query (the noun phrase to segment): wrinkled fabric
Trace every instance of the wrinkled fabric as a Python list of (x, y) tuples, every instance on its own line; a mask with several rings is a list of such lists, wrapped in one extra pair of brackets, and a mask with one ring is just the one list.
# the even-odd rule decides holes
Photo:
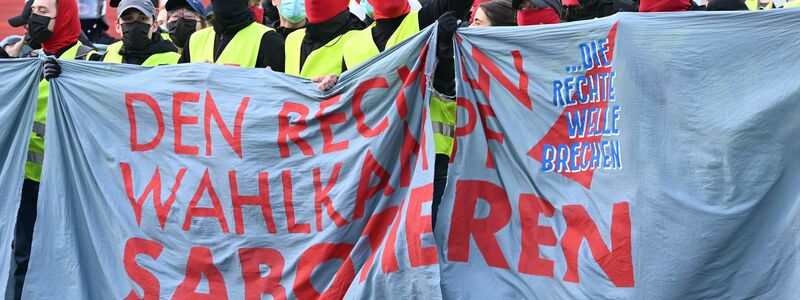
[[(129, 295), (162, 299), (192, 297), (195, 292), (214, 299), (260, 298), (262, 293), (286, 299), (325, 297), (355, 299), (440, 299), (437, 257), (430, 223), (434, 154), (433, 134), (425, 92), (435, 59), (425, 44), (436, 37), (433, 28), (342, 75), (335, 87), (324, 93), (311, 81), (264, 70), (204, 64), (169, 65), (152, 68), (61, 60), (63, 75), (51, 81), (46, 157), (30, 268), (25, 286), (24, 299), (121, 299)], [(160, 185), (148, 188), (155, 174)], [(149, 274), (159, 283), (146, 284)]]
[[(36, 106), (37, 88), (41, 75), (42, 62), (38, 59), (16, 59), (14, 60), (0, 60), (0, 73), (4, 74), (4, 78), (0, 83), (0, 92), (3, 96), (0, 100), (0, 130), (0, 209), (3, 213), (4, 217), (0, 219), (0, 245), (5, 245), (0, 252), (0, 282), (7, 282), (11, 266), (12, 254), (11, 245), (14, 238), (15, 222), (20, 202), (25, 174), (24, 170), (30, 136), (32, 131), (35, 110)], [(3, 284), (0, 288), (0, 294), (5, 294), (7, 285)]]
[[(460, 29), (455, 51), (458, 109), (455, 150), (442, 203), (439, 209), (435, 234), (439, 245), (443, 298), (450, 299), (792, 299), (800, 295), (800, 141), (800, 81), (796, 80), (800, 65), (795, 55), (800, 43), (800, 24), (796, 10), (752, 12), (634, 14), (624, 13), (592, 21), (517, 28)], [(768, 49), (775, 55), (753, 56), (761, 49)]]

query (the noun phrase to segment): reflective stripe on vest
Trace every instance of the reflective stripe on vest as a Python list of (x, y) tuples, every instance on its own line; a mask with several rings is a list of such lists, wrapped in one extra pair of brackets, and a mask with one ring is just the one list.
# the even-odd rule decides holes
[(27, 154), (27, 162), (29, 162), (35, 164), (39, 164), (39, 165), (43, 164), (44, 159), (44, 155), (43, 153), (29, 152)]
[(264, 34), (275, 29), (267, 27), (256, 22), (253, 23), (237, 32), (219, 56), (215, 62), (214, 57), (214, 45), (216, 37), (216, 33), (212, 27), (203, 29), (192, 34), (188, 42), (189, 50), (190, 62), (207, 62), (216, 63), (222, 65), (229, 65), (245, 67), (255, 67), (258, 57), (262, 38)]
[(434, 133), (435, 153), (450, 156), (453, 149), (456, 121), (456, 104), (455, 100), (445, 96), (433, 90), (431, 97), (430, 112), (432, 127)]
[[(344, 58), (348, 70), (351, 69), (375, 56), (377, 56), (380, 52), (376, 45), (372, 35), (372, 26), (353, 34), (355, 35), (345, 43)], [(386, 43), (385, 50), (387, 50), (411, 37), (420, 31), (419, 24), (418, 12), (410, 12), (403, 20), (396, 30), (390, 37)]]
[[(49, 97), (49, 85), (47, 80), (42, 80), (39, 85), (38, 90), (38, 95), (33, 128), (30, 136), (30, 140), (28, 150), (27, 160), (25, 164), (25, 178), (35, 181), (40, 181), (42, 165), (44, 154), (44, 140), (47, 109), (47, 101)], [(71, 60), (75, 59), (82, 44), (78, 42), (62, 54), (58, 59), (63, 60)], [(93, 51), (89, 51), (85, 57), (87, 60)]]
[(32, 129), (33, 133), (37, 134), (38, 136), (43, 137), (45, 136), (45, 124), (43, 123), (38, 122), (34, 121), (33, 127)]
[(304, 28), (291, 33), (286, 39), (285, 44), (285, 70), (287, 74), (308, 78), (312, 78), (342, 73), (342, 67), (344, 44), (359, 31), (350, 31), (335, 38), (322, 47), (311, 52), (301, 68), (300, 64), (301, 46), (306, 34), (306, 29)]

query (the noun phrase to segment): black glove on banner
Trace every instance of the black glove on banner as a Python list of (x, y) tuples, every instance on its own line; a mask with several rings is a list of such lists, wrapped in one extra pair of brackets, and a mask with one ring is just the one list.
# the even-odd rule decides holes
[(61, 71), (61, 68), (57, 61), (54, 57), (47, 57), (44, 63), (43, 74), (45, 79), (49, 79), (56, 78), (60, 75)]
[(226, 28), (244, 23), (248, 21), (255, 21), (253, 18), (253, 12), (249, 8), (247, 0), (213, 0), (212, 3), (215, 19), (214, 20), (217, 31), (221, 30), (224, 32)]
[(33, 13), (30, 17), (28, 21), (28, 38), (27, 43), (36, 49), (40, 48), (42, 43), (48, 40), (52, 36), (53, 32), (48, 29), (51, 17), (43, 16)]
[(455, 32), (458, 27), (458, 19), (453, 11), (449, 11), (438, 18), (436, 56), (438, 61), (434, 75), (433, 86), (435, 90), (446, 95), (451, 96), (455, 96), (455, 84), (454, 77), (455, 77), (453, 44), (452, 39)]
[(437, 57), (439, 60), (448, 58), (452, 59), (453, 55), (452, 46), (452, 39), (455, 32), (458, 27), (458, 21), (453, 11), (449, 11), (438, 17), (437, 38)]
[(123, 44), (126, 48), (134, 50), (142, 50), (146, 48), (150, 43), (150, 32), (152, 25), (138, 21), (129, 23), (121, 24), (122, 30), (122, 38)]
[(197, 20), (179, 19), (178, 21), (167, 23), (167, 27), (170, 37), (177, 47), (184, 47), (186, 42), (189, 38), (196, 30)]

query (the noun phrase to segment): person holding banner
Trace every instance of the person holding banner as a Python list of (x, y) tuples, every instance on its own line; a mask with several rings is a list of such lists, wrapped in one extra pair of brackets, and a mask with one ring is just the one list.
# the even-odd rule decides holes
[(117, 50), (106, 52), (101, 61), (111, 63), (124, 63), (148, 66), (154, 66), (172, 64), (176, 64), (180, 58), (178, 50), (173, 43), (162, 39), (157, 33), (158, 27), (155, 17), (155, 8), (149, 0), (124, 0), (119, 5), (116, 26), (118, 31), (122, 32), (122, 46)]
[(322, 89), (328, 88), (335, 83), (337, 76), (345, 70), (345, 66), (343, 62), (345, 42), (359, 30), (364, 28), (364, 23), (352, 16), (349, 10), (349, 0), (305, 0), (305, 6), (308, 24), (306, 28), (298, 30), (288, 35), (285, 47), (285, 62), (287, 74), (308, 78), (314, 78), (314, 82), (319, 82)]
[(213, 0), (212, 5), (215, 16), (213, 26), (196, 32), (192, 34), (182, 51), (181, 63), (204, 62), (253, 68), (270, 68), (274, 71), (284, 72), (284, 42), (281, 36), (273, 29), (256, 22), (247, 0)]
[[(31, 133), (25, 170), (25, 178), (15, 231), (14, 258), (17, 266), (14, 275), (15, 299), (20, 299), (25, 278), (28, 268), (34, 224), (36, 219), (38, 193), (44, 155), (44, 141), (49, 85), (47, 80), (56, 77), (60, 74), (60, 67), (52, 56), (47, 59), (45, 64), (44, 77), (39, 86), (38, 99), (34, 119), (33, 132)], [(92, 48), (82, 44), (78, 39), (81, 34), (78, 6), (76, 0), (34, 0), (31, 5), (32, 13), (28, 20), (28, 31), (31, 42), (42, 46), (41, 51), (48, 55), (52, 55), (62, 60), (84, 60), (94, 55), (99, 55)]]
[(436, 154), (434, 190), (432, 217), (435, 225), (437, 208), (447, 179), (447, 167), (453, 147), (456, 109), (454, 82), (454, 62), (451, 38), (457, 27), (458, 19), (466, 17), (472, 4), (472, 0), (436, 0), (428, 3), (418, 11), (411, 11), (408, 0), (370, 0), (374, 10), (373, 15), (375, 19), (374, 26), (358, 31), (345, 43), (344, 50), (345, 68), (352, 68), (407, 39), (434, 22), (439, 21), (437, 51), (437, 59), (438, 63), (434, 78), (434, 92), (431, 99), (431, 120), (433, 125)]

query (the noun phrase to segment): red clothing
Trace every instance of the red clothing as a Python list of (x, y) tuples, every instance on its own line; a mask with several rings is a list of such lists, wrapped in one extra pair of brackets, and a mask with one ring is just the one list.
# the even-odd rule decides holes
[(78, 7), (76, 0), (57, 0), (57, 11), (53, 33), (50, 38), (42, 43), (42, 47), (46, 52), (55, 53), (66, 47), (76, 43), (81, 33), (81, 28)]

